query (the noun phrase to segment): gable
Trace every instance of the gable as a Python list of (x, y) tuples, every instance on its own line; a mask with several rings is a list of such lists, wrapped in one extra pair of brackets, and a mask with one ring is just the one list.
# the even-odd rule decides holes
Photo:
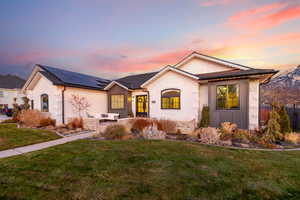
[(186, 62), (178, 66), (179, 69), (186, 71), (193, 74), (201, 74), (208, 73), (225, 71), (230, 70), (234, 70), (234, 68), (227, 66), (214, 62), (202, 59), (197, 57), (194, 57), (192, 58)]

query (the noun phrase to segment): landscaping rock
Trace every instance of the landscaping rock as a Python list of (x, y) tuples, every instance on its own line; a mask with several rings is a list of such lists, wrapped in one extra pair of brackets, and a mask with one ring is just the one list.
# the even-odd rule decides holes
[(152, 125), (145, 128), (142, 133), (143, 138), (148, 139), (165, 139), (166, 137), (166, 133), (162, 131), (160, 131), (157, 129), (157, 125), (156, 124), (152, 124)]
[(222, 131), (228, 134), (230, 134), (234, 133), (237, 129), (237, 125), (233, 123), (229, 122), (223, 122), (221, 125), (221, 127)]
[(233, 146), (244, 148), (250, 148), (251, 146), (249, 144), (241, 143), (233, 143)]

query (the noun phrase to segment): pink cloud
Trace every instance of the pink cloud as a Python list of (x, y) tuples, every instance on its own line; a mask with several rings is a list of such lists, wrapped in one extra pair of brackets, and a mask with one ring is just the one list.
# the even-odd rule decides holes
[(204, 0), (200, 2), (200, 5), (204, 7), (208, 7), (220, 5), (226, 5), (231, 3), (235, 0)]
[(300, 17), (300, 4), (275, 3), (273, 3), (254, 9), (246, 10), (238, 13), (230, 17), (226, 24), (228, 24), (239, 29), (249, 28), (253, 31), (259, 31), (269, 29), (287, 22), (296, 19)]

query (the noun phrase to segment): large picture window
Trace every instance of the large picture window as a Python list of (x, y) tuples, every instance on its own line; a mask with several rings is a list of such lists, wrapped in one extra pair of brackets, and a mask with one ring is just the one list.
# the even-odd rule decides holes
[(180, 90), (176, 89), (166, 89), (168, 90), (163, 90), (161, 93), (161, 108), (164, 109), (180, 109)]
[(47, 94), (42, 94), (41, 97), (41, 111), (44, 112), (49, 112), (49, 98)]
[(217, 86), (216, 103), (216, 109), (220, 110), (225, 109), (239, 109), (239, 88), (237, 84), (233, 84), (229, 85), (221, 85)]
[(125, 99), (124, 95), (111, 95), (111, 108), (114, 109), (124, 109), (124, 99)]

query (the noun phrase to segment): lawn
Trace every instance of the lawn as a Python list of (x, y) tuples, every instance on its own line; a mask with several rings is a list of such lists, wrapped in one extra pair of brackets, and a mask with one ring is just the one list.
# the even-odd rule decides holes
[(300, 199), (300, 152), (269, 152), (238, 150), (207, 146), (194, 143), (165, 141), (106, 141), (82, 140), (19, 156), (13, 157), (0, 160), (0, 199), (139, 199), (219, 199), (279, 199)]
[(0, 124), (0, 151), (2, 150), (14, 148), (27, 145), (43, 142), (51, 140), (60, 138), (59, 136), (52, 132), (44, 130), (27, 129), (23, 128), (18, 128), (17, 129), (16, 124)]

